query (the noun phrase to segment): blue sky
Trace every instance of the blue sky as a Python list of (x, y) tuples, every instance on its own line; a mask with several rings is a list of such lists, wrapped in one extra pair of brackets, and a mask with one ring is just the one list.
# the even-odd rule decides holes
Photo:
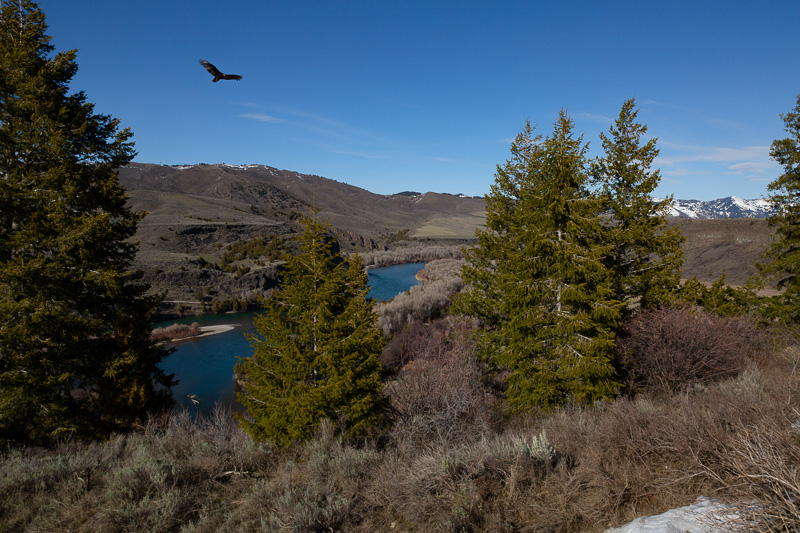
[[(772, 140), (786, 136), (779, 114), (792, 110), (800, 90), (799, 0), (730, 1), (488, 1), (178, 0), (40, 0), (56, 50), (78, 49), (79, 71), (73, 81), (73, 90), (84, 90), (98, 113), (111, 114), (133, 130), (139, 162), (170, 164), (217, 163), (262, 164), (326, 177), (384, 194), (410, 190), (482, 195), (488, 192), (497, 166), (508, 159), (510, 142), (529, 118), (541, 134), (549, 133), (560, 108), (566, 108), (594, 155), (600, 154), (599, 131), (606, 131), (626, 98), (635, 97), (649, 137), (658, 137), (662, 182), (655, 194), (702, 201), (734, 195), (749, 199), (765, 196), (767, 184), (781, 173), (767, 153)], [(244, 80), (214, 82), (197, 61), (203, 56), (224, 72), (242, 74)]]

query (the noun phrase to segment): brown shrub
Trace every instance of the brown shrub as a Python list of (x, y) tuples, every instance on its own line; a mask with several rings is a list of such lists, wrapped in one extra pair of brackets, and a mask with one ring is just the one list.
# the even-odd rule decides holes
[(394, 436), (401, 440), (415, 443), (426, 442), (441, 444), (456, 440), (478, 438), (490, 428), (498, 414), (497, 401), (481, 382), (482, 372), (477, 359), (476, 345), (473, 341), (474, 325), (471, 321), (460, 319), (447, 319), (431, 325), (413, 326), (404, 338), (416, 351), (402, 352), (400, 358), (414, 356), (386, 386), (396, 418)]
[(738, 489), (737, 510), (739, 514), (738, 527), (730, 530), (743, 531), (774, 532), (797, 531), (800, 524), (800, 434), (797, 427), (763, 424), (757, 428), (742, 427), (733, 438), (725, 460), (728, 470), (734, 477), (733, 485)]
[(346, 442), (323, 423), (313, 440), (288, 451), (254, 443), (226, 413), (218, 411), (210, 419), (194, 418), (185, 411), (152, 420), (141, 430), (100, 442), (69, 442), (54, 450), (26, 448), (2, 450), (0, 461), (0, 530), (17, 531), (454, 531), (598, 531), (694, 502), (700, 494), (736, 504), (745, 525), (729, 522), (720, 531), (796, 531), (800, 467), (800, 382), (797, 371), (800, 355), (796, 347), (748, 365), (734, 378), (673, 394), (641, 394), (587, 408), (567, 408), (548, 415), (532, 414), (496, 423), (493, 398), (481, 387), (470, 323), (447, 321), (430, 327), (428, 343), (397, 376), (407, 380), (389, 392), (398, 409), (397, 423), (381, 441)]
[(628, 379), (628, 387), (634, 392), (642, 389), (664, 392), (676, 392), (699, 385), (706, 385), (738, 375), (745, 367), (748, 361), (769, 352), (769, 338), (766, 332), (757, 328), (754, 322), (746, 317), (724, 318), (699, 308), (683, 307), (642, 311), (627, 324), (617, 340), (617, 352)]
[(176, 323), (169, 326), (156, 328), (151, 332), (151, 342), (158, 342), (175, 340), (197, 335), (201, 334), (201, 328), (199, 323), (195, 322), (191, 324), (180, 324)]
[(385, 368), (394, 369), (404, 366), (412, 360), (419, 354), (441, 353), (447, 349), (447, 331), (450, 323), (442, 318), (431, 322), (414, 321), (398, 332), (388, 341), (380, 356), (380, 360)]
[[(567, 481), (554, 475), (547, 479), (553, 491), (562, 482), (564, 505), (561, 509), (550, 499), (546, 502), (556, 522), (564, 524), (570, 519), (581, 515), (586, 523), (622, 524), (644, 514), (654, 514), (692, 503), (700, 494), (752, 504), (753, 498), (733, 466), (744, 435), (769, 435), (769, 427), (776, 426), (787, 432), (798, 415), (799, 384), (790, 367), (775, 361), (765, 369), (751, 364), (736, 378), (701, 389), (673, 395), (640, 395), (635, 398), (624, 398), (586, 410), (565, 409), (546, 419), (543, 426), (551, 445), (566, 458), (564, 463), (570, 465)], [(752, 453), (751, 472), (758, 465), (773, 475), (790, 479), (788, 471), (775, 466), (780, 464), (797, 466), (786, 440), (773, 439), (775, 443), (784, 442), (784, 462), (766, 461)], [(767, 497), (758, 500), (757, 506), (766, 507)], [(770, 485), (764, 475), (764, 486)], [(763, 438), (758, 446), (766, 446)]]

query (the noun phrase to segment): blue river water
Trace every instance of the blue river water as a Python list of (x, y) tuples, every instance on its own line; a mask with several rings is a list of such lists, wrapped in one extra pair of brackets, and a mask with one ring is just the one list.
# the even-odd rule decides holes
[[(253, 321), (254, 313), (238, 313), (240, 314), (207, 315), (168, 321), (154, 325), (163, 326), (177, 322), (182, 323), (198, 322), (201, 326), (226, 325), (235, 326), (232, 330), (217, 334), (182, 340), (169, 344), (176, 349), (174, 353), (161, 362), (160, 367), (168, 373), (173, 373), (179, 382), (173, 389), (173, 394), (178, 405), (207, 415), (217, 403), (235, 410), (238, 406), (234, 386), (234, 366), (240, 358), (249, 356), (252, 352), (248, 336), (256, 333)], [(370, 296), (379, 300), (387, 300), (417, 284), (416, 273), (424, 267), (424, 263), (411, 263), (384, 267), (369, 269)], [(196, 396), (200, 403), (196, 407), (188, 395)]]

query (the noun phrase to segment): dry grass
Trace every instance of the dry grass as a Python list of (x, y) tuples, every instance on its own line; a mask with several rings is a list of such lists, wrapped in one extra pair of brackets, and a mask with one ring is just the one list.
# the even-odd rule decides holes
[(459, 215), (437, 216), (432, 217), (419, 226), (414, 229), (413, 236), (419, 239), (429, 238), (434, 239), (474, 239), (476, 230), (484, 228), (486, 220), (485, 212), (479, 210), (478, 212)]
[(800, 411), (797, 349), (777, 350), (750, 361), (738, 375), (672, 393), (644, 393), (584, 409), (566, 408), (551, 414), (503, 419), (494, 396), (480, 378), (468, 324), (453, 322), (436, 328), (388, 388), (397, 413), (395, 423), (373, 439), (346, 443), (324, 423), (313, 440), (285, 452), (253, 443), (223, 411), (208, 420), (196, 420), (184, 412), (152, 421), (138, 432), (95, 443), (66, 442), (55, 449), (8, 449), (0, 457), (0, 531), (360, 531), (548, 531), (555, 532), (598, 531), (693, 502), (702, 494), (735, 505), (741, 520), (735, 524), (728, 514), (721, 530), (798, 531), (800, 500)]

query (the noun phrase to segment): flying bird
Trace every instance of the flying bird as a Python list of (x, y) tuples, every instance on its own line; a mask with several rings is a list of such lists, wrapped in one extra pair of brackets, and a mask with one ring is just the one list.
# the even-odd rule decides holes
[(215, 66), (204, 59), (200, 59), (199, 62), (208, 72), (214, 76), (213, 82), (216, 82), (220, 80), (241, 80), (242, 76), (234, 74), (225, 74), (219, 71)]

